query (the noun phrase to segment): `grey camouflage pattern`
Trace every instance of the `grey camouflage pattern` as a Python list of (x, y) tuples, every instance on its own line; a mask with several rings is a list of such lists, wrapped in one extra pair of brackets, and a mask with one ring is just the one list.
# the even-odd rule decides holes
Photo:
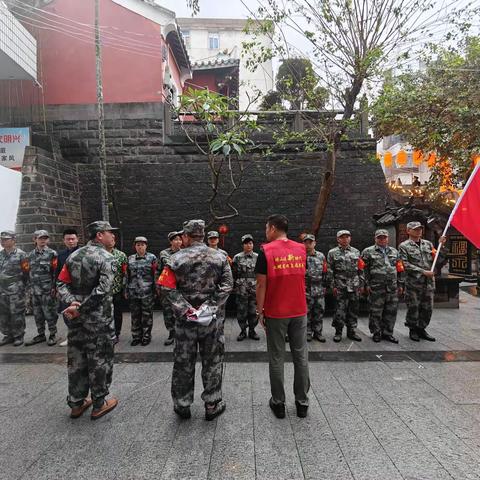
[(307, 252), (306, 275), (306, 283), (307, 317), (307, 334), (311, 334), (316, 333), (321, 334), (323, 329), (323, 316), (325, 309), (325, 290), (327, 282), (327, 274), (324, 267), (326, 260), (325, 255), (321, 252), (315, 250), (312, 255)]
[(258, 256), (255, 252), (244, 253), (246, 252), (241, 252), (234, 256), (232, 263), (232, 270), (236, 296), (237, 320), (241, 330), (245, 331), (247, 327), (252, 331), (258, 324), (256, 312), (256, 282), (255, 267)]

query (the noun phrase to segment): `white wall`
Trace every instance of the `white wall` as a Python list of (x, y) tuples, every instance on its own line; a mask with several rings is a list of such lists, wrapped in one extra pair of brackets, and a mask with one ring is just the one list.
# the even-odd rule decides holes
[(0, 166), (0, 231), (7, 230), (14, 230), (15, 226), (21, 190), (22, 174), (16, 171)]

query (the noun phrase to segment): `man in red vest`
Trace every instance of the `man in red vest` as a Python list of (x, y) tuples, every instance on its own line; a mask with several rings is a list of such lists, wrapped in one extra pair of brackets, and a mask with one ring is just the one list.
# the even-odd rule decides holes
[(258, 257), (255, 270), (257, 283), (256, 292), (257, 308), (260, 322), (267, 334), (267, 347), (269, 358), (269, 371), (272, 396), (269, 405), (277, 418), (285, 418), (284, 367), (285, 345), (285, 335), (288, 334), (294, 367), (294, 390), (297, 416), (306, 418), (308, 407), (308, 391), (310, 387), (308, 364), (307, 331), (307, 311), (305, 282), (306, 260), (306, 250), (304, 245), (287, 239), (288, 219), (282, 215), (271, 215), (266, 222), (266, 236), (268, 243), (264, 244)]

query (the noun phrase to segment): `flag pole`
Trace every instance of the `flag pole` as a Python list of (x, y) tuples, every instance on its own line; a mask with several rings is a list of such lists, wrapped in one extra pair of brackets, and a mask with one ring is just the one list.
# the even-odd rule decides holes
[[(475, 176), (480, 169), (480, 161), (479, 161), (472, 172), (463, 189), (461, 194), (456, 203), (450, 215), (442, 234), (442, 237), (446, 236), (446, 234), (451, 224), (451, 222), (462, 200), (464, 195), (469, 187)], [(430, 271), (433, 272), (437, 263), (440, 252), (442, 245), (440, 241), (437, 249), (434, 260)]]

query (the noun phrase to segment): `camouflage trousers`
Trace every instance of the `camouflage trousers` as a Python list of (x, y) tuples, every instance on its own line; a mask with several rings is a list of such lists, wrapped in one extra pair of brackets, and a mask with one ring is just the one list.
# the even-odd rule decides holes
[(153, 316), (154, 296), (152, 295), (147, 297), (139, 299), (130, 299), (131, 323), (131, 331), (133, 339), (151, 339), (151, 335), (153, 323)]
[(254, 330), (258, 323), (256, 311), (256, 298), (255, 294), (251, 294), (246, 296), (237, 294), (236, 297), (237, 319), (241, 330), (244, 331), (248, 328), (251, 330)]
[(50, 334), (57, 334), (57, 321), (58, 317), (57, 310), (57, 300), (48, 293), (40, 295), (32, 294), (32, 300), (33, 312), (38, 334), (41, 335), (45, 334), (45, 324), (47, 324)]
[(174, 329), (175, 325), (175, 321), (173, 309), (169, 300), (165, 297), (163, 297), (162, 300), (162, 305), (164, 321), (166, 329), (170, 332)]
[(11, 295), (6, 295), (0, 294), (0, 330), (3, 335), (16, 339), (23, 339), (25, 332), (25, 292), (23, 290), (17, 294)]
[(345, 290), (338, 290), (338, 294), (336, 298), (335, 310), (332, 322), (332, 326), (336, 329), (343, 329), (345, 324), (348, 330), (353, 329), (357, 327), (357, 322), (359, 306), (359, 296), (357, 292), (349, 292)]
[(388, 291), (384, 288), (380, 288), (378, 289), (372, 289), (371, 293), (369, 296), (369, 305), (370, 309), (369, 314), (369, 329), (372, 334), (377, 333), (389, 335), (393, 335), (393, 332), (396, 320), (398, 307), (398, 295), (396, 290)]
[(188, 407), (193, 403), (194, 393), (195, 367), (198, 349), (201, 358), (202, 368), (201, 375), (204, 389), (201, 398), (206, 403), (216, 403), (222, 399), (223, 364), (225, 345), (224, 328), (223, 330), (224, 319), (220, 315), (216, 321), (212, 321), (209, 326), (202, 326), (186, 321), (185, 317), (176, 320), (175, 329), (175, 344), (173, 354), (173, 367), (171, 392), (174, 406)]
[(311, 335), (315, 333), (321, 334), (323, 327), (323, 316), (325, 309), (325, 298), (322, 296), (313, 296), (307, 295), (307, 305), (308, 309), (307, 320), (307, 334)]
[(114, 351), (112, 339), (113, 331), (111, 324), (101, 325), (86, 323), (69, 327), (67, 352), (68, 364), (68, 395), (67, 402), (70, 407), (80, 406), (90, 391), (94, 408), (99, 408), (108, 394), (112, 379)]
[(406, 288), (405, 299), (407, 307), (406, 321), (405, 324), (409, 329), (424, 329), (429, 325), (433, 311), (434, 295), (434, 286), (430, 285), (425, 285), (420, 287), (416, 286), (411, 286), (407, 284)]

